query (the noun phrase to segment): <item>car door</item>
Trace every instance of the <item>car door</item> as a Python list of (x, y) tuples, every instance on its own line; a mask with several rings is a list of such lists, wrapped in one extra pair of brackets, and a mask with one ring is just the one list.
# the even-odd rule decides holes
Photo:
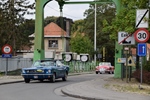
[(58, 72), (58, 76), (61, 77), (65, 76), (64, 75), (65, 69), (63, 65), (60, 61), (56, 61), (57, 68)]

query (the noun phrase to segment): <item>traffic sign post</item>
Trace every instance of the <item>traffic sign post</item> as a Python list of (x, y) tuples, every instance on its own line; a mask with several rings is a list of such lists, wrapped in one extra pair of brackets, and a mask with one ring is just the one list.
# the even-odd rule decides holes
[(7, 75), (8, 69), (8, 58), (11, 58), (12, 56), (11, 52), (12, 54), (12, 47), (9, 45), (7, 44), (3, 46), (2, 49), (2, 54), (3, 52), (2, 57), (2, 58), (6, 58), (6, 68), (5, 75)]
[(149, 37), (149, 31), (143, 28), (141, 28), (137, 30), (134, 34), (135, 40), (138, 42), (143, 43), (147, 41), (148, 41)]
[[(140, 56), (141, 58), (141, 83), (142, 85), (142, 56), (146, 56), (147, 50), (146, 43), (139, 43), (138, 46), (138, 56)], [(142, 88), (140, 86), (139, 84), (139, 88)]]
[[(137, 9), (136, 12), (136, 28), (141, 28), (137, 30), (134, 34), (135, 40), (138, 42), (140, 42), (137, 47), (138, 55), (139, 56), (141, 57), (141, 85), (142, 83), (142, 56), (146, 56), (147, 50), (146, 43), (144, 42), (148, 41), (149, 37), (149, 31), (143, 28), (148, 28), (149, 23), (148, 25), (149, 13), (149, 9)], [(139, 88), (142, 88), (140, 86), (139, 84)]]

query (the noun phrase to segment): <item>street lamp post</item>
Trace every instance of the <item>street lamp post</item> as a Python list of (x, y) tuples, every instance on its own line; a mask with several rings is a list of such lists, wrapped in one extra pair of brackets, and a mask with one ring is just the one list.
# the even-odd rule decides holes
[[(94, 51), (96, 51), (96, 7), (97, 7), (95, 2), (95, 21), (94, 34)], [(94, 54), (94, 59), (96, 65), (96, 54)]]

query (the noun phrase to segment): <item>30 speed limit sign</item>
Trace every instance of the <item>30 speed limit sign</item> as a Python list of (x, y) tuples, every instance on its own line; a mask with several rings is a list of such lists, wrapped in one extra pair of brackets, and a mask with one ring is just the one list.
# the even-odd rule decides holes
[(137, 30), (134, 34), (135, 40), (138, 42), (143, 43), (147, 41), (148, 41), (149, 37), (149, 31), (143, 28), (141, 28)]

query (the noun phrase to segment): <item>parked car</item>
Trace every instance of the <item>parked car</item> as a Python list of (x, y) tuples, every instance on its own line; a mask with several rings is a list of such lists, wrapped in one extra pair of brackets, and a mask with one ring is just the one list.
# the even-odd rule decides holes
[(99, 74), (105, 73), (114, 74), (114, 66), (112, 66), (110, 62), (100, 62), (98, 66), (96, 66), (95, 70), (96, 74), (101, 73)]
[(67, 79), (68, 74), (69, 70), (69, 66), (68, 65), (64, 65), (61, 61), (57, 60), (37, 60), (37, 62), (36, 60), (30, 68), (23, 68), (21, 74), (23, 76), (25, 83), (29, 83), (31, 79), (32, 80), (38, 80), (42, 81), (46, 79), (50, 80), (51, 82), (55, 82), (55, 79), (62, 78), (63, 81), (66, 81)]

